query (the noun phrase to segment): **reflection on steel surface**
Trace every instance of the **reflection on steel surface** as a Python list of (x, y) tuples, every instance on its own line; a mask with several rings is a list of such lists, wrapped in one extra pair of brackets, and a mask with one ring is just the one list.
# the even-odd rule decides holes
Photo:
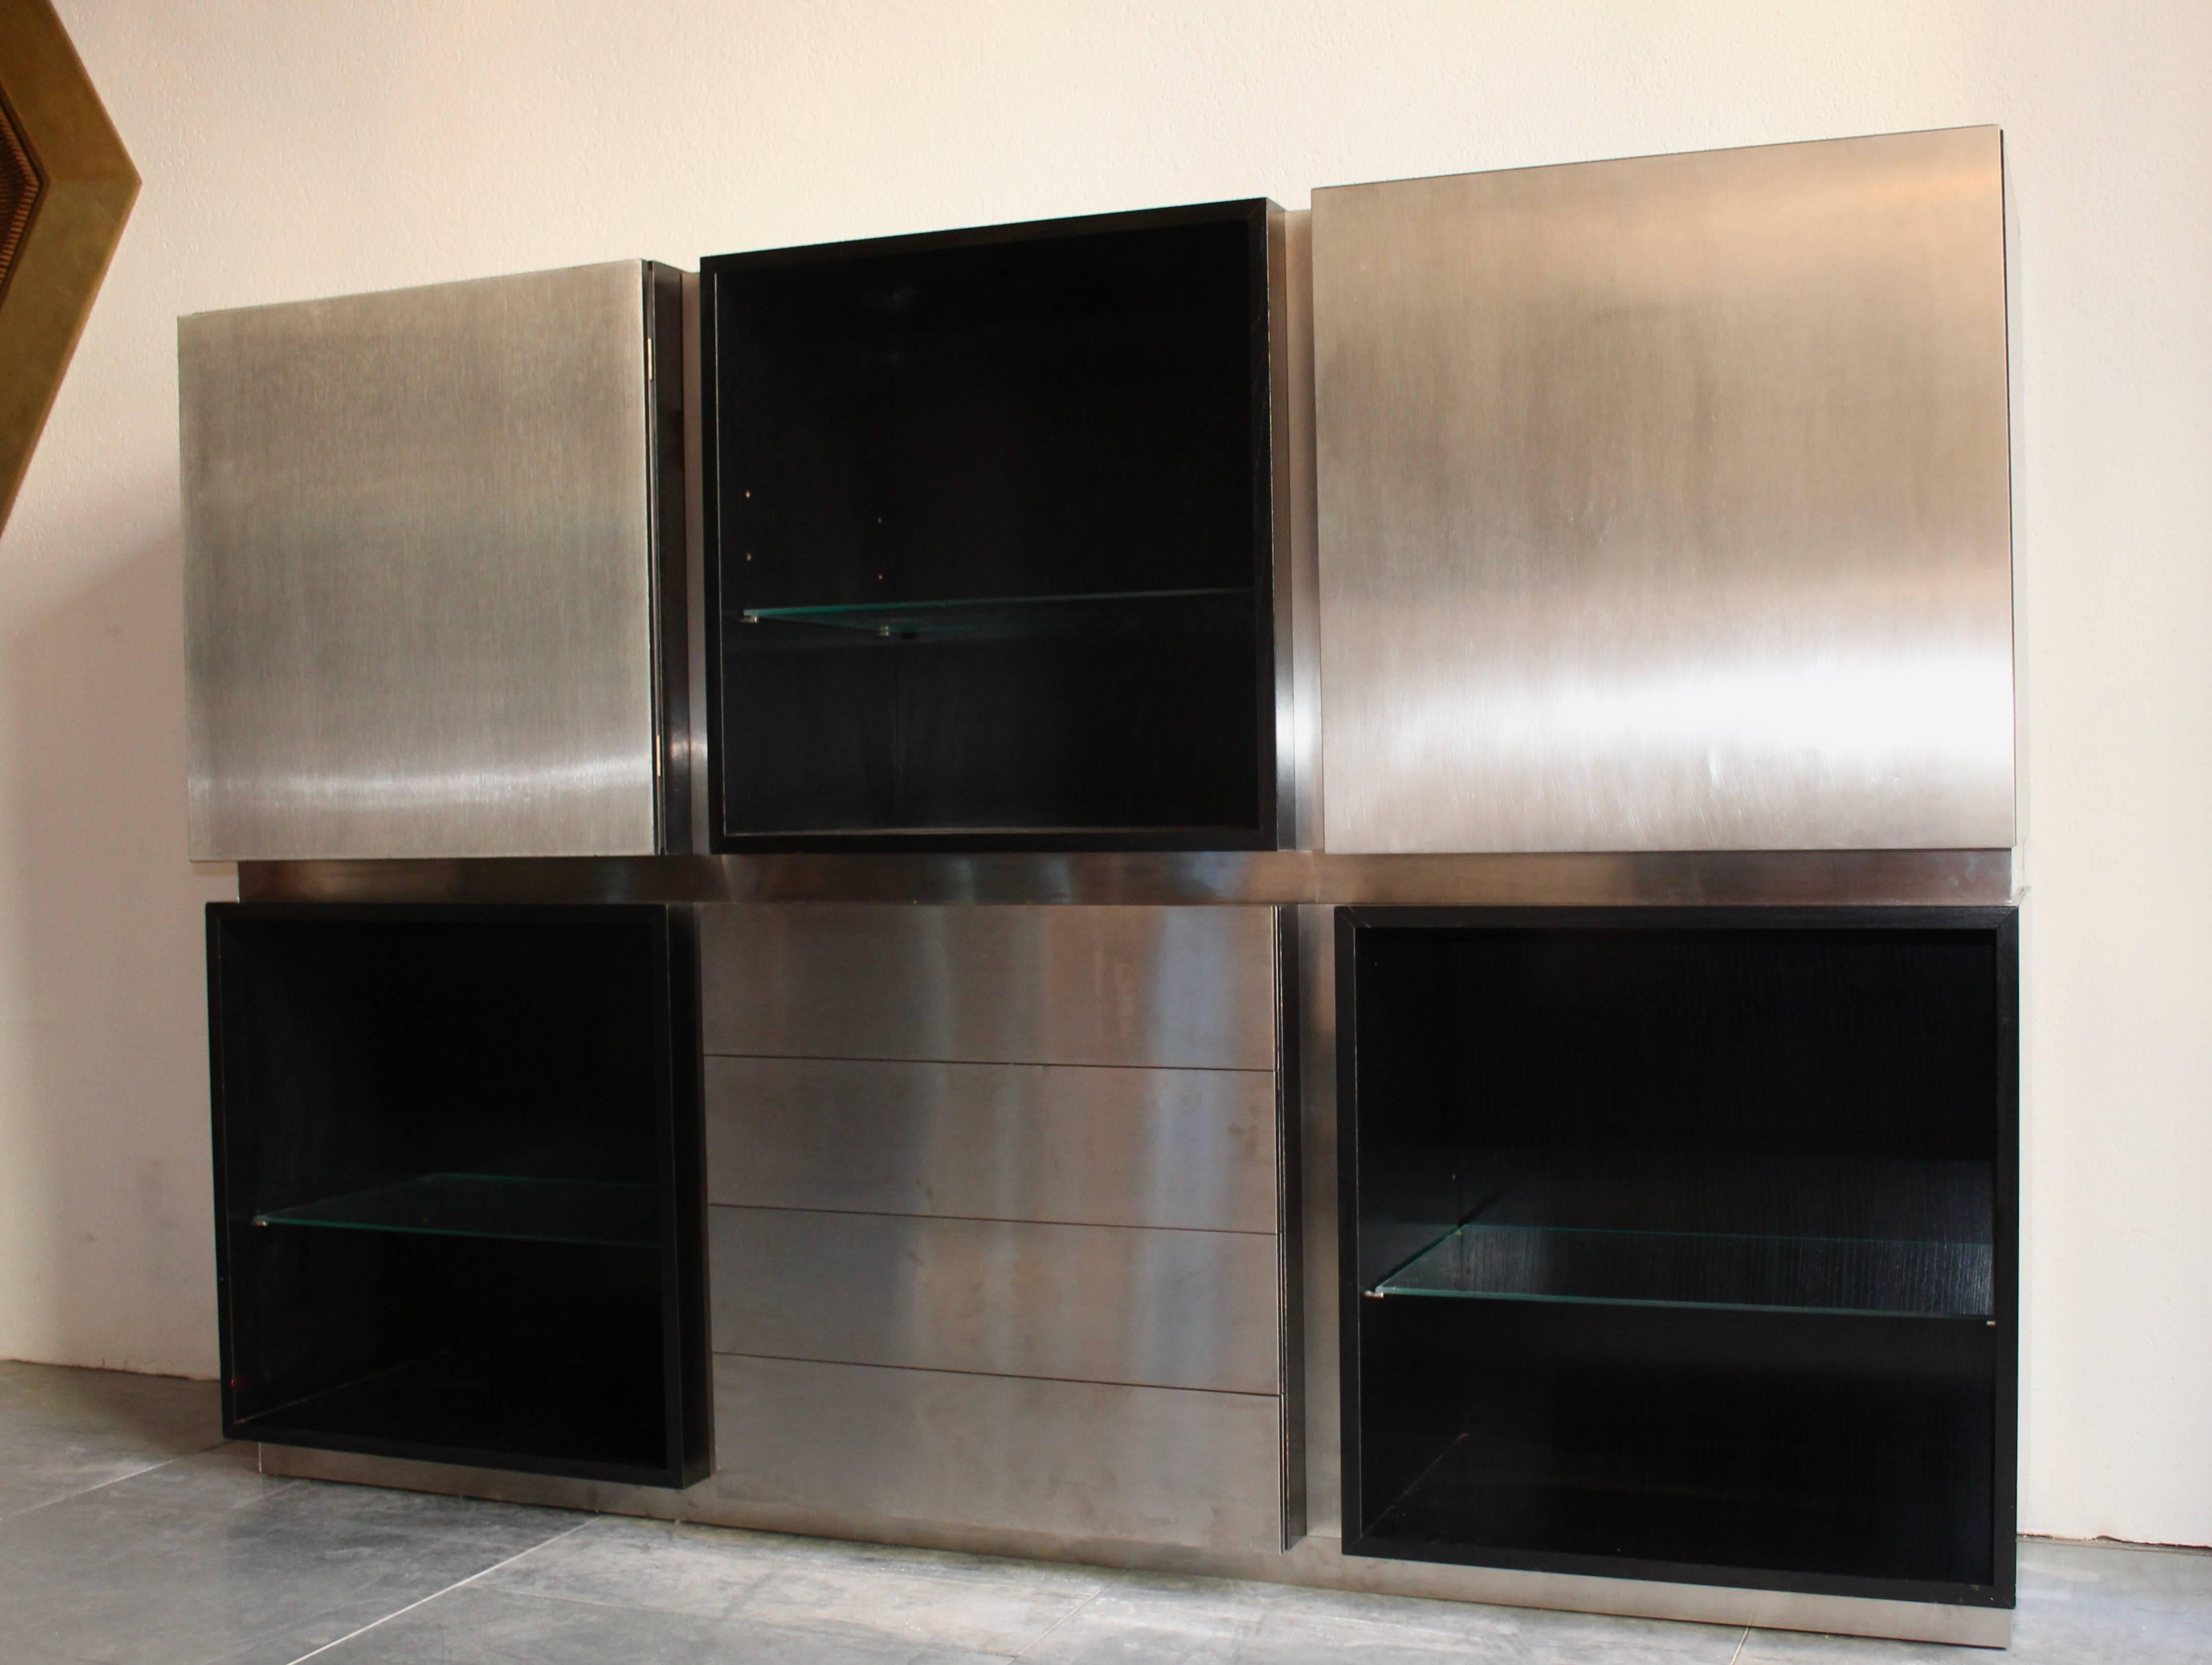
[(1277, 1076), (1271, 1070), (1171, 1069), (708, 1055), (704, 1062), (708, 1200), (723, 1205), (1121, 1226), (1273, 1233), (1278, 1230)]
[(1271, 212), (1271, 391), (1275, 586), (1274, 657), (1279, 838), (1283, 848), (1312, 848), (1319, 826), (1319, 623), (1316, 526), (1315, 518), (1310, 212)]
[(709, 1054), (1273, 1070), (1276, 1066), (1275, 918), (1272, 908), (908, 907), (834, 904), (716, 908), (702, 915), (702, 1030)]
[(1272, 1396), (725, 1356), (714, 1359), (719, 1469), (708, 1489), (714, 1498), (792, 1504), (815, 1510), (1218, 1549), (1280, 1550), (1279, 1401)]
[(1327, 848), (1334, 852), (2001, 848), (2014, 834), (2004, 230), (1998, 134), (1979, 129), (1548, 167), (1316, 191), (1313, 208)]
[(1281, 1390), (1274, 1235), (717, 1206), (708, 1210), (714, 1350), (769, 1357), (1273, 1395)]

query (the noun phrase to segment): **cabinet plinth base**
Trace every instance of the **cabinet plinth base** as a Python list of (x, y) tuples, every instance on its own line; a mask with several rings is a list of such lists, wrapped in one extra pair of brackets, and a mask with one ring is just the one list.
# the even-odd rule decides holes
[(1215, 1550), (1000, 1529), (984, 1526), (836, 1514), (754, 1503), (720, 1493), (714, 1479), (679, 1492), (264, 1444), (259, 1448), (263, 1473), (807, 1536), (1191, 1576), (1222, 1577), (1304, 1587), (1691, 1622), (1853, 1635), (1993, 1649), (2009, 1645), (2014, 1613), (2008, 1609), (1556, 1574), (1346, 1556), (1337, 1538), (1310, 1534), (1285, 1552)]

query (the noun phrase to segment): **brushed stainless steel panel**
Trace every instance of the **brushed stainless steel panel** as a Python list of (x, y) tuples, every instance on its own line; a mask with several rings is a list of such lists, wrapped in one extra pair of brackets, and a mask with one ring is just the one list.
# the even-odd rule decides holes
[(692, 369), (696, 307), (687, 307), (686, 291), (696, 287), (695, 276), (650, 262), (644, 268), (647, 293), (647, 379), (648, 388), (653, 587), (651, 629), (655, 647), (656, 849), (678, 854), (705, 847), (693, 843), (693, 761), (695, 711), (703, 731), (703, 708), (694, 700), (689, 530), (697, 519), (690, 483), (696, 477), (696, 374)]
[(756, 1206), (1271, 1233), (1277, 1231), (1277, 1081), (1269, 1071), (1158, 1069), (709, 1056), (705, 1062), (708, 1200)]
[[(706, 851), (710, 848), (704, 556), (703, 374), (698, 276), (687, 271), (682, 277), (683, 380), (685, 529), (684, 556), (685, 604), (684, 648), (687, 715), (685, 755), (680, 762), (689, 811), (689, 851)], [(665, 641), (672, 635), (664, 619), (662, 629)]]
[(1069, 904), (1184, 907), (1211, 904), (1826, 905), (2000, 904), (2014, 898), (2013, 855), (2006, 848), (1906, 851), (1775, 851), (1355, 855), (1289, 852), (1240, 854), (1112, 853), (741, 857), (647, 860), (243, 863), (239, 870), (241, 899), (353, 901), (635, 900), (659, 902)]
[(1302, 1203), (1297, 1248), (1304, 1275), (1301, 1310), (1304, 1324), (1299, 1381), (1304, 1416), (1302, 1459), (1305, 1473), (1307, 1529), (1335, 1540), (1341, 1534), (1341, 1452), (1338, 1256), (1337, 1040), (1334, 908), (1303, 905), (1296, 910), (1296, 939), (1300, 961), (1298, 1035), (1301, 1069), (1300, 1179)]
[(1309, 213), (1286, 211), (1270, 203), (1267, 212), (1269, 411), (1268, 481), (1272, 507), (1273, 741), (1277, 790), (1274, 836), (1279, 848), (1310, 848), (1313, 842), (1317, 767), (1318, 615), (1312, 499), (1312, 343)]
[(2004, 236), (1999, 134), (1977, 128), (1317, 190), (1312, 198), (1327, 848), (1348, 852), (1991, 848), (2014, 842), (2014, 772)]
[(654, 534), (647, 355), (647, 268), (633, 261), (324, 301), (199, 314), (179, 321), (192, 855), (204, 860), (642, 854), (656, 849)]
[(713, 1347), (715, 1352), (1264, 1395), (1279, 1391), (1277, 1237), (1267, 1235), (715, 1206), (708, 1211)]
[(708, 908), (701, 920), (705, 1050), (735, 1054), (1272, 1069), (1275, 1063), (1274, 915), (1272, 908), (1018, 907), (893, 907), (813, 905)]
[(1305, 1057), (1302, 1031), (1304, 961), (1298, 941), (1299, 908), (1279, 909), (1277, 917), (1278, 1000), (1277, 1006), (1278, 1082), (1277, 1215), (1281, 1225), (1276, 1245), (1276, 1341), (1281, 1389), (1280, 1449), (1281, 1516), (1285, 1547), (1304, 1537), (1308, 1530), (1307, 1480), (1305, 1452), (1304, 1206), (1301, 1107)]
[[(1310, 212), (1301, 210), (1284, 214), (1284, 326), (1271, 358), (1278, 382), (1274, 404), (1280, 414), (1277, 435), (1278, 645), (1288, 644), (1290, 729), (1285, 754), (1295, 760), (1296, 772), (1287, 793), (1291, 812), (1285, 847), (1310, 850), (1319, 845), (1322, 821), (1319, 599), (1315, 457), (1315, 425)], [(1279, 691), (1285, 674), (1279, 666)]]
[(714, 1497), (841, 1512), (1218, 1549), (1279, 1550), (1278, 1401), (1267, 1396), (727, 1357), (714, 1360), (720, 1468), (711, 1486)]

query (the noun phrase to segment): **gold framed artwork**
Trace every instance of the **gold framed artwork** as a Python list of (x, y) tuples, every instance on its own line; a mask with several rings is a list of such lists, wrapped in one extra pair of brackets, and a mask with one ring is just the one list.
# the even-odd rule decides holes
[(139, 188), (140, 179), (49, 0), (0, 0), (0, 526), (3, 525)]

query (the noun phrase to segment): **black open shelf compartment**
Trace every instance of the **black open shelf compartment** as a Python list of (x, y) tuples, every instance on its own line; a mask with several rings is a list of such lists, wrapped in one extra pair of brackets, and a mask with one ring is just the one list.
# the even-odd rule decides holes
[(696, 933), (690, 909), (645, 905), (427, 906), (214, 903), (207, 913), (223, 1430), (228, 1437), (647, 1485), (690, 1486), (712, 1467), (706, 1323)]
[(1273, 848), (1288, 828), (1277, 778), (1276, 392), (1284, 236), (1281, 210), (1258, 199), (714, 257), (702, 262), (701, 304), (711, 843), (716, 850)]
[(2017, 1335), (2017, 936), (2010, 908), (1340, 908), (1337, 918), (1345, 1548), (1351, 1554), (1960, 1605), (2014, 1604)]

